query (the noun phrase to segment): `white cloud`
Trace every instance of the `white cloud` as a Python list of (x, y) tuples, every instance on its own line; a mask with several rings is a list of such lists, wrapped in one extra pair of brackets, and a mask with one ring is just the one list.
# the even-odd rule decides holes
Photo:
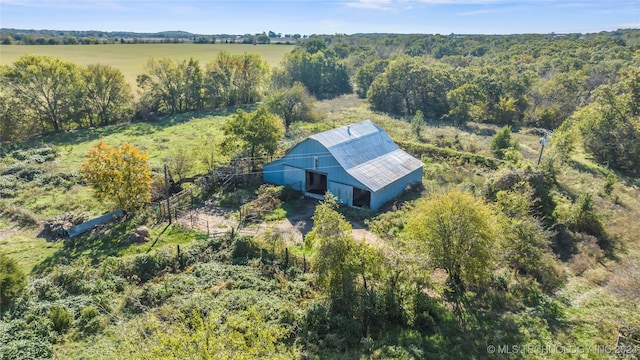
[(381, 10), (393, 10), (394, 1), (390, 0), (359, 0), (347, 2), (344, 4), (349, 7), (358, 8), (368, 9)]

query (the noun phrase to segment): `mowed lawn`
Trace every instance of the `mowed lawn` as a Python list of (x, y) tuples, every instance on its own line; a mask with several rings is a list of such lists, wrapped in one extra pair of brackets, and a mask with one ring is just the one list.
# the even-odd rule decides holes
[(239, 44), (107, 44), (103, 45), (0, 45), (0, 64), (5, 65), (11, 64), (18, 58), (26, 54), (51, 56), (74, 62), (79, 65), (84, 66), (91, 64), (101, 64), (110, 65), (122, 71), (127, 81), (135, 88), (137, 75), (144, 73), (144, 68), (150, 58), (157, 58), (168, 57), (178, 61), (193, 58), (198, 60), (203, 67), (217, 56), (219, 52), (224, 51), (234, 54), (255, 53), (259, 54), (273, 67), (277, 67), (285, 54), (293, 50), (294, 45), (261, 45)]

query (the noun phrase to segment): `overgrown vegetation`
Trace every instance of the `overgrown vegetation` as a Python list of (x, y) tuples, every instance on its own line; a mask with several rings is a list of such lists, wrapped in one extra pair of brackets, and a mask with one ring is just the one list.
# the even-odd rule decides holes
[(15, 301), (22, 293), (26, 285), (26, 276), (20, 269), (15, 259), (13, 259), (3, 254), (0, 254), (0, 314), (2, 314), (13, 306)]
[[(174, 113), (195, 109), (214, 98), (222, 106), (244, 103), (244, 108), (148, 117), (149, 122), (84, 129), (4, 145), (0, 151), (0, 243), (1, 285), (0, 358), (246, 358), (487, 358), (489, 346), (566, 349), (581, 347), (588, 358), (613, 358), (617, 354), (594, 351), (594, 346), (636, 345), (640, 339), (640, 313), (637, 306), (640, 250), (634, 236), (640, 232), (640, 195), (633, 167), (637, 111), (637, 73), (629, 69), (637, 57), (635, 31), (586, 35), (582, 38), (541, 36), (499, 37), (393, 36), (389, 35), (314, 37), (285, 59), (273, 78), (265, 106), (249, 105), (262, 97), (257, 78), (216, 92), (196, 91), (199, 75), (227, 73), (238, 60), (260, 65), (257, 59), (224, 55), (198, 75), (198, 62), (157, 61), (151, 67), (164, 75), (179, 74), (185, 86), (175, 99), (156, 102), (159, 112)], [(208, 205), (222, 205), (264, 224), (266, 230), (251, 235), (234, 229), (214, 237), (179, 223), (155, 225), (154, 208), (137, 211), (123, 220), (61, 243), (37, 238), (43, 220), (69, 213), (101, 214), (108, 205), (94, 201), (77, 170), (88, 150), (101, 140), (109, 144), (129, 143), (148, 155), (149, 165), (158, 174), (165, 162), (181, 183), (237, 160), (253, 160), (257, 173), (263, 157), (278, 154), (313, 133), (369, 118), (386, 130), (402, 148), (425, 162), (424, 186), (408, 192), (376, 213), (341, 208), (330, 195), (316, 207), (313, 217), (302, 222), (306, 237), (289, 236), (276, 226), (292, 221), (301, 195), (287, 187), (262, 185), (250, 174), (230, 183), (216, 183), (215, 171), (191, 185)], [(148, 226), (149, 243), (131, 243), (128, 236), (141, 225)], [(572, 356), (559, 351), (548, 354), (509, 354), (514, 358)], [(357, 95), (339, 95), (350, 91), (341, 81), (353, 73)], [(550, 145), (540, 152), (540, 136), (552, 132)], [(5, 96), (2, 109), (10, 112), (13, 98)], [(311, 63), (321, 72), (297, 73)], [(2, 122), (17, 114), (3, 111)], [(147, 90), (161, 83), (149, 80)], [(369, 231), (363, 240), (355, 231)], [(312, 95), (332, 100), (314, 101)]]

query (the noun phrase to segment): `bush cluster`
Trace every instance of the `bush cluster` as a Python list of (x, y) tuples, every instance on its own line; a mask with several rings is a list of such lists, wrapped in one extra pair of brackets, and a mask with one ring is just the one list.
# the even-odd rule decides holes
[(436, 161), (454, 161), (460, 164), (471, 164), (483, 166), (492, 169), (497, 169), (504, 161), (495, 158), (487, 157), (482, 155), (459, 151), (447, 148), (442, 148), (429, 144), (425, 144), (407, 141), (400, 141), (396, 140), (397, 145), (415, 157), (421, 158), (423, 156), (429, 157)]
[(72, 186), (81, 182), (81, 175), (76, 172), (65, 173), (52, 171), (51, 168), (43, 165), (54, 161), (58, 155), (56, 149), (50, 146), (45, 146), (28, 149), (18, 149), (5, 153), (0, 162), (0, 197), (9, 198), (15, 197), (20, 192), (31, 187), (41, 187), (49, 190), (55, 187), (61, 187), (69, 190)]

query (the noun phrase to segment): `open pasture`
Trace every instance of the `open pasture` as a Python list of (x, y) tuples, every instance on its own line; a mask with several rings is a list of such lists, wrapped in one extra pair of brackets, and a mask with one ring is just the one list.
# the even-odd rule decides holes
[(18, 58), (26, 54), (51, 56), (74, 62), (79, 65), (84, 66), (98, 63), (112, 66), (122, 71), (127, 81), (135, 87), (137, 75), (142, 74), (149, 58), (158, 58), (167, 57), (177, 60), (196, 59), (203, 66), (216, 57), (219, 52), (224, 51), (234, 54), (253, 53), (258, 53), (268, 62), (271, 67), (277, 67), (284, 55), (293, 49), (294, 45), (261, 45), (239, 44), (106, 44), (102, 45), (0, 45), (0, 65), (6, 65), (11, 64)]

